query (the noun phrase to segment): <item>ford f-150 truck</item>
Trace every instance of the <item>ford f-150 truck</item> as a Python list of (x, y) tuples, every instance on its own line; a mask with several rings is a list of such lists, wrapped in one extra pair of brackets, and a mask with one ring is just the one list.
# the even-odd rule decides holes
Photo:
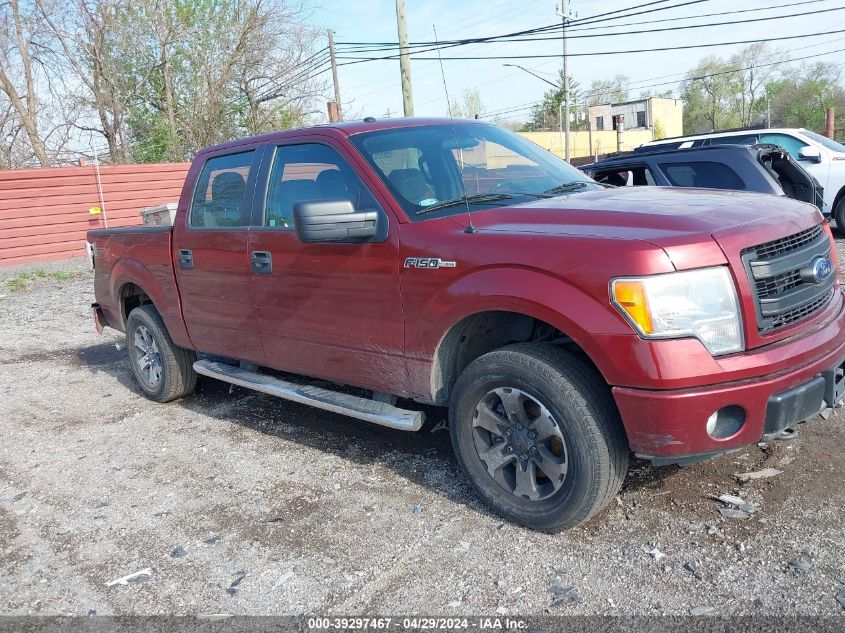
[(619, 491), (632, 453), (660, 464), (693, 462), (767, 439), (840, 404), (845, 383), (845, 322), (835, 246), (827, 223), (815, 206), (773, 195), (669, 188), (613, 188), (601, 185), (520, 136), (482, 122), (434, 119), (363, 120), (246, 138), (200, 151), (188, 173), (173, 226), (93, 230), (88, 235), (95, 266), (94, 323), (125, 332), (132, 369), (143, 393), (160, 403), (182, 397), (193, 389), (198, 374), (397, 429), (418, 431), (424, 419), (415, 402), (448, 406), (451, 437), (459, 463), (470, 482), (495, 510), (528, 527), (551, 531), (569, 528), (593, 516)]

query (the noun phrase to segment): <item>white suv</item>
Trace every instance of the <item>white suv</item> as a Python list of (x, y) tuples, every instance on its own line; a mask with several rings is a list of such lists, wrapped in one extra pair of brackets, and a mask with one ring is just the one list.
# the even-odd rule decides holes
[(676, 149), (724, 144), (751, 144), (762, 143), (778, 145), (788, 151), (819, 183), (824, 189), (824, 213), (834, 218), (840, 230), (845, 232), (845, 145), (806, 129), (774, 128), (770, 129), (748, 129), (717, 132), (654, 141), (643, 144), (646, 146), (658, 145)]

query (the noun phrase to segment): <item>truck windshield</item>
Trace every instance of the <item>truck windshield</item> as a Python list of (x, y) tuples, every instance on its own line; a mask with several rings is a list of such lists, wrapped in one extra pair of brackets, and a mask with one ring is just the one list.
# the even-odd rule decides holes
[(844, 145), (829, 138), (808, 130), (802, 130), (801, 133), (811, 139), (831, 150), (835, 152), (845, 153), (845, 145)]
[(549, 152), (518, 135), (493, 125), (457, 122), (452, 124), (416, 126), (361, 133), (349, 138), (373, 168), (412, 221), (441, 217), (480, 210), (523, 203), (535, 199), (601, 189), (600, 185)]

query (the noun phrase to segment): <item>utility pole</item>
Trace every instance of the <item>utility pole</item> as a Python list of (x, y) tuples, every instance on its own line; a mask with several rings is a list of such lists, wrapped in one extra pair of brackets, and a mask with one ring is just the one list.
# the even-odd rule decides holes
[(403, 98), (404, 117), (414, 117), (414, 111), (410, 67), (409, 51), (406, 19), (405, 0), (396, 0), (396, 12), (398, 35), (400, 50), (400, 66), (401, 82)]
[(569, 80), (566, 29), (566, 25), (569, 15), (568, 0), (561, 0), (561, 5), (556, 8), (556, 13), (561, 17), (562, 31), (562, 55), (563, 77), (563, 90), (565, 117), (564, 126), (565, 148), (564, 156), (566, 161), (570, 162), (570, 128), (569, 87)]
[[(545, 78), (518, 64), (504, 63), (503, 67), (515, 67), (533, 76), (550, 85), (555, 89), (559, 89), (560, 85)], [(560, 102), (559, 107), (559, 134), (560, 138), (561, 154), (563, 154), (564, 150), (563, 113), (562, 115), (564, 104)]]
[(337, 69), (335, 48), (332, 29), (328, 29), (328, 40), (332, 73), (334, 89), (334, 94), (336, 106), (336, 115), (338, 121), (342, 121), (343, 117)]

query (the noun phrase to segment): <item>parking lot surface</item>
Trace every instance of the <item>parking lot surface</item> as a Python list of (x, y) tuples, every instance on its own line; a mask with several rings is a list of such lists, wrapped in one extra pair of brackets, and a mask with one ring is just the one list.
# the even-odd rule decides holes
[[(165, 406), (145, 400), (134, 383), (125, 353), (115, 350), (116, 331), (97, 336), (90, 316), (93, 274), (78, 262), (0, 273), (0, 613), (7, 614), (510, 614), (845, 614), (845, 486), (843, 480), (845, 417), (842, 412), (801, 426), (798, 438), (746, 450), (685, 469), (634, 463), (623, 491), (609, 508), (583, 527), (558, 535), (541, 534), (501, 521), (478, 500), (461, 476), (450, 448), (444, 410), (429, 407), (425, 429), (415, 435), (381, 428), (202, 378), (194, 395)], [(748, 519), (724, 518), (714, 496), (736, 494), (758, 508)], [(767, 469), (781, 473), (741, 483), (736, 475)]]

